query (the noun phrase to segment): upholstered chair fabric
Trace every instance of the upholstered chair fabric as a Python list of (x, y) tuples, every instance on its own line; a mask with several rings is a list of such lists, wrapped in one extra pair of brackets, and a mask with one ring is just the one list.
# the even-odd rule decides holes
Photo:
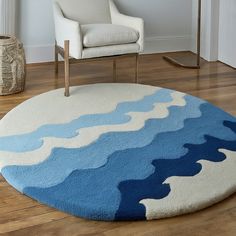
[(84, 47), (90, 48), (91, 47), (99, 47), (103, 46), (116, 45), (132, 43), (136, 43), (139, 38), (139, 33), (135, 30), (129, 27), (119, 25), (109, 24), (87, 24), (81, 26), (83, 37), (83, 43)]
[(89, 48), (85, 48), (82, 53), (82, 58), (86, 59), (89, 58), (94, 58), (101, 57), (102, 54), (102, 57), (109, 56), (119, 55), (136, 53), (139, 52), (140, 48), (140, 47), (137, 43), (133, 43), (131, 44), (113, 45), (109, 46), (99, 47)]
[(141, 18), (131, 17), (120, 13), (112, 0), (54, 0), (54, 10), (55, 28), (57, 45), (64, 48), (64, 40), (69, 40), (70, 44), (69, 51), (70, 56), (77, 59), (100, 57), (118, 55), (132, 53), (138, 53), (143, 50), (144, 40), (144, 23)]
[(74, 21), (78, 21), (81, 24), (105, 23), (111, 23), (111, 18), (109, 4), (109, 0), (56, 0), (58, 3), (61, 9), (64, 16), (69, 19)]

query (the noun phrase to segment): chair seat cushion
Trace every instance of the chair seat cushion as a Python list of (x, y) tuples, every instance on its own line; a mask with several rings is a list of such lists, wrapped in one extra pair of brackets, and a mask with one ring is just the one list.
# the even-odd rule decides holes
[(135, 43), (130, 43), (132, 44), (113, 45), (100, 47), (86, 48), (84, 49), (82, 53), (82, 57), (83, 59), (92, 58), (97, 58), (101, 57), (112, 56), (128, 54), (139, 53), (140, 49), (140, 48), (139, 44)]
[(107, 24), (87, 24), (81, 26), (83, 37), (83, 43), (85, 48), (97, 47), (113, 45), (117, 45), (133, 43), (137, 42), (139, 38), (139, 33), (134, 30), (134, 29), (127, 27), (119, 25)]

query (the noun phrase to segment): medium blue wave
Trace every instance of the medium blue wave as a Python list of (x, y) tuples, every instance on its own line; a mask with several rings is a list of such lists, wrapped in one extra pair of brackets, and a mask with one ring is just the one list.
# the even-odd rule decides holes
[[(214, 161), (220, 161), (224, 160), (223, 154), (212, 155), (212, 150), (217, 153), (218, 148), (236, 148), (236, 132), (225, 126), (224, 119), (236, 121), (233, 117), (208, 104), (201, 105), (202, 116), (198, 118), (186, 120), (183, 129), (177, 131), (164, 133), (157, 135), (151, 144), (142, 148), (138, 148), (115, 152), (111, 155), (107, 164), (101, 168), (75, 171), (62, 183), (56, 186), (49, 188), (25, 188), (22, 192), (44, 203), (75, 215), (93, 219), (113, 220), (116, 219), (140, 219), (145, 217), (144, 206), (142, 213), (137, 199), (142, 200), (144, 195), (146, 198), (158, 196), (165, 197), (170, 190), (168, 185), (162, 185), (164, 179), (173, 175), (180, 174), (193, 176), (201, 170), (201, 166), (195, 162), (200, 159)], [(219, 139), (218, 144), (214, 146), (208, 143), (209, 135), (217, 136), (213, 140)], [(151, 179), (145, 188), (141, 181), (153, 175), (157, 176)], [(123, 181), (131, 181), (129, 187), (123, 187)], [(162, 169), (161, 162), (169, 163)], [(183, 161), (179, 159), (185, 155), (188, 157)], [(129, 207), (130, 199), (135, 199)], [(158, 188), (158, 182), (161, 178), (160, 185)], [(166, 188), (159, 192), (158, 189)], [(187, 154), (186, 149), (191, 153)], [(3, 171), (5, 176), (6, 170)], [(193, 153), (190, 149), (194, 149)]]
[(50, 124), (42, 126), (36, 130), (30, 133), (19, 135), (10, 136), (4, 137), (0, 137), (0, 151), (19, 152), (23, 152), (32, 151), (39, 148), (43, 145), (43, 138), (47, 137), (64, 138), (72, 138), (78, 135), (78, 131), (83, 128), (96, 126), (109, 125), (121, 124), (128, 123), (132, 118), (126, 113), (133, 112), (146, 112), (151, 111), (156, 103), (164, 103), (173, 101), (171, 95), (174, 91), (166, 89), (162, 89), (155, 92), (154, 94), (146, 96), (138, 101), (131, 101), (125, 102), (118, 104), (115, 110), (111, 112), (103, 114), (94, 114), (84, 115), (68, 123), (64, 124)]
[[(39, 164), (30, 166), (16, 166), (4, 167), (5, 171), (9, 172), (15, 178), (14, 185), (16, 188), (21, 190), (25, 187), (34, 186), (37, 182), (37, 187), (49, 187), (55, 185), (64, 181), (67, 176), (75, 170), (80, 169), (87, 169), (98, 168), (105, 164), (112, 153), (130, 148), (134, 148), (143, 147), (151, 143), (157, 134), (169, 131), (174, 131), (180, 129), (184, 126), (184, 120), (188, 118), (193, 118), (201, 116), (200, 107), (203, 101), (186, 95), (186, 106), (182, 107), (174, 106), (169, 108), (169, 116), (163, 119), (151, 119), (147, 121), (142, 129), (140, 130), (130, 132), (112, 132), (103, 134), (97, 141), (85, 147), (72, 149), (68, 148), (55, 148), (47, 160)], [(31, 178), (26, 177), (31, 175)]]

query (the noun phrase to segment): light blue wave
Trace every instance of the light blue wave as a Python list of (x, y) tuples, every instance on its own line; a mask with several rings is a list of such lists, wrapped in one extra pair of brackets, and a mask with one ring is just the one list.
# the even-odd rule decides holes
[[(5, 167), (1, 172), (8, 175), (8, 181), (14, 175), (14, 185), (20, 192), (23, 188), (31, 186), (40, 187), (49, 187), (57, 184), (63, 182), (65, 178), (75, 170), (84, 169), (94, 169), (105, 165), (109, 157), (112, 153), (130, 148), (140, 148), (150, 144), (156, 135), (162, 133), (176, 131), (183, 128), (185, 119), (201, 117), (200, 105), (204, 103), (202, 100), (194, 98), (190, 96), (186, 96), (186, 106), (182, 107), (173, 106), (169, 108), (169, 116), (163, 119), (151, 119), (147, 121), (145, 125), (141, 130), (130, 132), (112, 132), (104, 134), (96, 141), (88, 146), (81, 148), (74, 149), (62, 148), (55, 148), (48, 159), (38, 165), (26, 166), (17, 166)], [(6, 174), (10, 171), (10, 175)], [(31, 179), (27, 177), (31, 175)]]
[(92, 114), (84, 115), (68, 123), (64, 124), (50, 124), (42, 126), (33, 132), (20, 135), (8, 136), (4, 137), (0, 137), (0, 151), (17, 152), (26, 152), (35, 150), (39, 148), (43, 145), (43, 138), (49, 137), (62, 138), (72, 138), (78, 135), (79, 129), (96, 126), (111, 125), (115, 125), (127, 123), (132, 119), (127, 113), (132, 112), (146, 112), (151, 111), (156, 103), (163, 103), (170, 102), (174, 99), (170, 96), (175, 91), (166, 89), (161, 89), (150, 95), (148, 95), (141, 99), (137, 101), (128, 101), (118, 104), (115, 110), (111, 112), (102, 114)]
[[(103, 167), (94, 169), (78, 170), (74, 171), (61, 184), (48, 188), (25, 188), (22, 192), (40, 201), (70, 213), (76, 215), (93, 219), (114, 220), (118, 212), (121, 220), (128, 215), (134, 219), (140, 216), (140, 200), (148, 198), (159, 199), (165, 197), (169, 192), (169, 187), (163, 184), (164, 180), (171, 176), (195, 176), (201, 169), (201, 165), (196, 163), (200, 159), (217, 162), (226, 159), (223, 154), (218, 153), (219, 147), (224, 147), (235, 150), (235, 146), (236, 134), (234, 130), (224, 124), (226, 120), (235, 122), (235, 118), (208, 103), (205, 103), (200, 106), (201, 112), (201, 116), (197, 118), (184, 120), (184, 128), (171, 132), (166, 132), (156, 135), (152, 143), (144, 147), (140, 148), (127, 149), (122, 151), (118, 151), (109, 156), (109, 160)], [(157, 120), (149, 120), (148, 123), (155, 123)], [(142, 217), (145, 213), (145, 208), (141, 213)], [(186, 145), (188, 148), (186, 153), (184, 148)], [(215, 141), (209, 142), (210, 137)], [(15, 173), (15, 169), (13, 169), (11, 174)], [(178, 108), (172, 107), (173, 110)]]

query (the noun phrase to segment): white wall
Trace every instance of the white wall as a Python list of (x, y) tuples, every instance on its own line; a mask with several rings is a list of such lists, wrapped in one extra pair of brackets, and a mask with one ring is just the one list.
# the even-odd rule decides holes
[[(202, 3), (202, 19), (201, 52), (201, 56), (205, 59), (209, 61), (216, 61), (218, 60), (224, 62), (224, 63), (236, 68), (236, 49), (235, 45), (236, 39), (236, 32), (235, 28), (236, 22), (236, 0), (203, 0)], [(193, 27), (192, 25), (193, 33), (194, 38), (192, 47), (192, 51), (196, 51), (195, 43), (196, 39), (197, 11), (197, 4), (198, 0), (194, 0), (192, 5), (193, 9)]]
[[(125, 13), (135, 16), (140, 16), (145, 20), (146, 26), (146, 48), (145, 53), (150, 53), (172, 51), (190, 50), (191, 46), (192, 22), (192, 1), (188, 0), (115, 0), (120, 10)], [(29, 63), (33, 62), (48, 61), (53, 60), (54, 26), (53, 27), (52, 7), (51, 0), (19, 0), (20, 4), (19, 9), (18, 34), (25, 46), (26, 50), (27, 60)]]
[(188, 0), (115, 0), (119, 9), (126, 14), (142, 17), (145, 22), (145, 28), (146, 46), (145, 53), (150, 53), (172, 51), (190, 50), (191, 46), (192, 12), (192, 1)]
[(219, 36), (219, 60), (236, 68), (236, 1), (234, 0), (220, 0), (220, 9)]
[[(218, 60), (218, 45), (219, 23), (219, 0), (202, 0), (202, 12), (201, 33), (201, 57), (202, 57), (208, 61), (214, 61)], [(192, 33), (193, 37), (192, 46), (192, 51), (196, 53), (196, 38), (197, 26), (198, 4), (198, 0), (193, 0), (192, 8), (193, 12), (192, 16), (193, 18)]]
[(26, 51), (27, 62), (34, 62), (49, 61), (53, 59), (53, 50), (52, 46), (54, 41), (54, 30), (51, 0), (20, 0), (18, 12), (19, 16), (18, 27), (18, 34), (20, 39), (23, 43)]

